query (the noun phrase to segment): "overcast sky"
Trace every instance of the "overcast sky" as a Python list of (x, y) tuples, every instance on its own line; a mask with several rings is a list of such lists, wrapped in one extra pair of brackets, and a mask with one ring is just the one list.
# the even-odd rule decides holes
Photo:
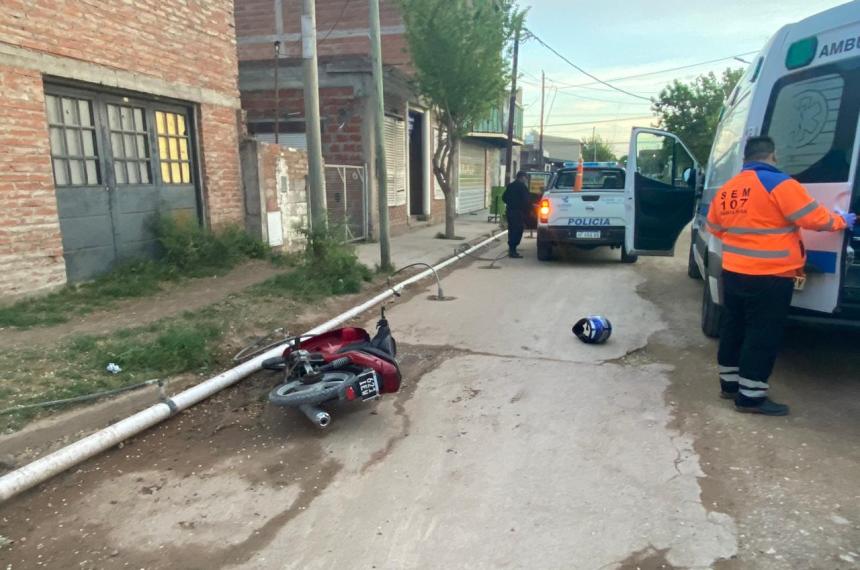
[[(842, 4), (845, 0), (662, 0), (658, 2), (641, 0), (600, 0), (587, 2), (567, 0), (521, 0), (521, 5), (530, 7), (526, 26), (540, 38), (578, 65), (603, 80), (607, 80), (657, 71), (728, 57), (723, 61), (684, 70), (613, 81), (614, 85), (641, 96), (654, 97), (672, 79), (689, 80), (702, 73), (745, 65), (729, 56), (759, 51), (770, 37), (782, 26), (823, 10)], [(593, 82), (532, 39), (521, 48), (520, 77), (524, 97), (526, 133), (540, 123), (540, 71), (547, 72), (546, 134), (582, 138), (591, 136), (592, 129), (619, 148), (626, 144), (631, 126), (649, 126), (650, 104)], [(581, 125), (562, 125), (565, 123), (586, 123)], [(625, 117), (623, 121), (607, 122)]]

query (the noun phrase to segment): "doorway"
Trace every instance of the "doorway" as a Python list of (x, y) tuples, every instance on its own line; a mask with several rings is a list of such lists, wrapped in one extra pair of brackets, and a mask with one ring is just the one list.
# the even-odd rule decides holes
[(425, 215), (424, 208), (424, 154), (423, 113), (409, 112), (409, 178), (410, 216), (417, 216)]
[(47, 85), (46, 102), (52, 163), (67, 277), (70, 283), (91, 279), (112, 269), (117, 263), (142, 257), (154, 257), (160, 252), (152, 224), (157, 216), (169, 213), (198, 219), (198, 208), (190, 108), (186, 107), (63, 86)]

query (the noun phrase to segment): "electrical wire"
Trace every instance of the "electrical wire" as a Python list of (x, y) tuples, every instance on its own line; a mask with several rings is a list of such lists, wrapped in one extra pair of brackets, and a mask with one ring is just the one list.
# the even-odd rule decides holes
[[(709, 60), (677, 67), (650, 72), (613, 78), (607, 81), (621, 81), (656, 75), (683, 70), (719, 62), (745, 56), (760, 53), (757, 51), (752, 51), (721, 58)], [(584, 88), (598, 83), (605, 84), (605, 81), (599, 81), (579, 84), (565, 84), (556, 82), (560, 89), (565, 89)]]
[(560, 90), (557, 92), (562, 95), (588, 101), (592, 101), (599, 102), (622, 105), (642, 105), (651, 104), (651, 99), (647, 102), (643, 101), (642, 102), (636, 101), (618, 101), (585, 96), (565, 91), (561, 91), (561, 88), (555, 88)]
[(604, 85), (614, 90), (632, 97), (645, 100), (650, 101), (650, 98), (639, 95), (615, 86), (603, 80), (588, 72), (579, 66), (550, 46), (532, 31), (531, 30), (527, 30), (530, 36), (546, 48), (571, 66), (580, 72), (594, 80), (596, 82)]
[(0, 410), (0, 415), (31, 409), (45, 407), (49, 407), (93, 400), (134, 390), (155, 384), (163, 387), (163, 381), (158, 379), (151, 379), (143, 382), (114, 389), (84, 395), (70, 398), (54, 400), (30, 404), (14, 406), (6, 409)]
[(340, 24), (351, 1), (352, 0), (345, 0), (344, 4), (338, 17), (334, 24), (330, 28), (322, 39), (317, 42), (321, 43), (326, 41), (337, 26)]
[(549, 110), (544, 119), (544, 123), (546, 123), (551, 115), (554, 107), (555, 102), (559, 92), (557, 88), (553, 87), (554, 91), (553, 98), (549, 107)]
[[(648, 115), (646, 116), (634, 116), (603, 120), (593, 121), (586, 121), (565, 123), (547, 124), (543, 125), (546, 127), (572, 126), (581, 125), (587, 125), (603, 123), (610, 123), (621, 122), (629, 120), (644, 119), (657, 119), (652, 115)], [(537, 125), (529, 125), (523, 128), (529, 128), (531, 129), (540, 127)]]

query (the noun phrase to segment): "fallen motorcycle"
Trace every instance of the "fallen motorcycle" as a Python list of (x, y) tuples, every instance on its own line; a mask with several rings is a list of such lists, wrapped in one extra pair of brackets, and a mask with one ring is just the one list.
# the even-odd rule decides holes
[(401, 373), (396, 358), (396, 342), (392, 335), (383, 307), (375, 336), (371, 338), (365, 328), (347, 327), (312, 336), (293, 339), (281, 357), (267, 359), (263, 364), (264, 369), (284, 371), (284, 381), (269, 393), (269, 401), (276, 406), (299, 408), (317, 427), (324, 428), (330, 424), (332, 416), (318, 406), (327, 402), (342, 401), (367, 401), (379, 398), (381, 394), (398, 392), (401, 384)]

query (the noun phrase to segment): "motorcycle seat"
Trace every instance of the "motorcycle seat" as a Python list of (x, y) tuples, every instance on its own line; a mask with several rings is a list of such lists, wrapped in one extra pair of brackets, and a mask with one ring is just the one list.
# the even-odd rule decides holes
[(363, 352), (380, 358), (392, 364), (397, 365), (395, 358), (391, 354), (384, 350), (375, 346), (370, 342), (365, 341), (348, 345), (339, 350), (337, 354), (342, 354), (355, 351)]

